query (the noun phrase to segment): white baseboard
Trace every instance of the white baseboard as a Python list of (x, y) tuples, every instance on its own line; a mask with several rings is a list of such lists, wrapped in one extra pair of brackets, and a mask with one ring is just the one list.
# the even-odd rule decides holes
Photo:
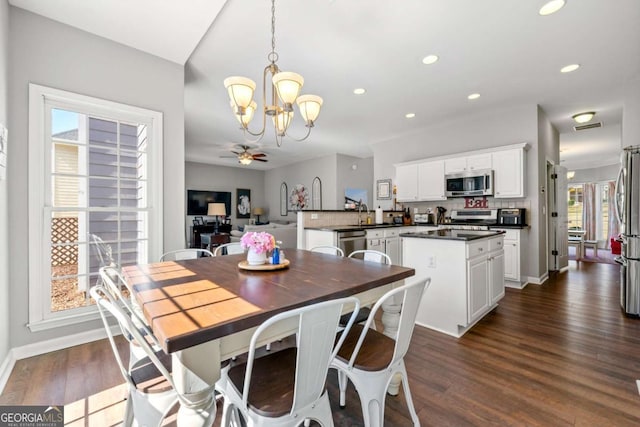
[(12, 350), (10, 349), (5, 359), (0, 366), (0, 394), (2, 394), (7, 383), (16, 361)]
[(533, 284), (540, 285), (547, 281), (549, 279), (549, 275), (547, 271), (543, 276), (538, 277), (534, 277), (528, 276), (527, 278), (527, 282)]
[[(0, 367), (0, 395), (4, 390), (6, 384), (15, 365), (16, 361), (26, 358), (43, 354), (62, 349), (103, 339), (107, 337), (104, 327), (72, 335), (25, 345), (10, 349), (7, 356)], [(116, 327), (113, 334), (120, 333), (120, 330)]]

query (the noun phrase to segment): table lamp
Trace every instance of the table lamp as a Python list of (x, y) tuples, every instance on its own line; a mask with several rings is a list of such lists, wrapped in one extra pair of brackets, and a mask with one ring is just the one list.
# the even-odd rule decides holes
[(260, 216), (265, 214), (263, 213), (265, 213), (263, 208), (259, 207), (255, 207), (254, 209), (253, 207), (253, 213), (257, 218), (257, 223), (260, 223)]
[(208, 209), (207, 216), (215, 216), (216, 220), (214, 231), (214, 233), (218, 234), (219, 222), (219, 216), (226, 216), (226, 207), (224, 203), (208, 203)]

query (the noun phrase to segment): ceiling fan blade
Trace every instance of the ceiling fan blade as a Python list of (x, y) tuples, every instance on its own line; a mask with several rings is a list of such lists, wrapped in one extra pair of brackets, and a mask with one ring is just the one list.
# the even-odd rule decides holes
[(230, 158), (237, 159), (237, 156), (218, 156), (221, 158)]
[(230, 152), (238, 156), (239, 155), (243, 154), (238, 152), (232, 151)]
[(255, 158), (252, 160), (263, 162), (267, 162), (269, 161), (265, 159)]
[(263, 153), (254, 153), (256, 154), (252, 154), (252, 155), (254, 158), (259, 157), (264, 157), (267, 155)]

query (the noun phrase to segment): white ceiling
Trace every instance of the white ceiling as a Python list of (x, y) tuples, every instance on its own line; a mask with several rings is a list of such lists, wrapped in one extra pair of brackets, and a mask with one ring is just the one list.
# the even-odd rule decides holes
[[(567, 0), (566, 6), (554, 15), (543, 17), (537, 13), (544, 0), (406, 0), (397, 3), (386, 0), (278, 0), (276, 7), (276, 49), (281, 70), (300, 72), (305, 78), (303, 93), (316, 93), (326, 102), (310, 138), (302, 143), (285, 139), (282, 148), (276, 148), (272, 134), (265, 137), (257, 148), (269, 154), (269, 163), (252, 162), (250, 169), (266, 169), (335, 152), (362, 157), (371, 156), (370, 144), (424, 132), (425, 128), (489, 110), (525, 104), (539, 104), (561, 134), (561, 157), (568, 168), (596, 167), (617, 162), (620, 145), (620, 131), (625, 84), (640, 73), (640, 0)], [(235, 159), (219, 158), (243, 140), (222, 83), (225, 77), (242, 74), (258, 82), (257, 95), (261, 97), (263, 72), (271, 45), (269, 0), (192, 0), (186, 3), (178, 0), (113, 0), (100, 2), (81, 0), (10, 0), (11, 4), (181, 64), (185, 63), (185, 119), (187, 160), (237, 166)], [(601, 129), (573, 132), (571, 115), (586, 110), (597, 111), (596, 120), (604, 123)], [(420, 60), (429, 53), (441, 56), (435, 65), (425, 66)], [(572, 63), (582, 64), (577, 72), (561, 74), (559, 68)], [(367, 94), (356, 97), (352, 92), (355, 87), (366, 87)], [(471, 102), (466, 96), (476, 91), (482, 96)], [(292, 128), (294, 135), (303, 134), (304, 126)], [(411, 121), (403, 116), (410, 111), (417, 115)]]

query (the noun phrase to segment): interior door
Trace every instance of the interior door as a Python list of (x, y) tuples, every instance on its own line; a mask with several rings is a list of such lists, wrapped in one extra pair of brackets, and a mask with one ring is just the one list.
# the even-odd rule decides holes
[(549, 214), (549, 248), (550, 252), (549, 257), (550, 260), (549, 265), (550, 270), (562, 270), (568, 268), (568, 213), (567, 190), (567, 168), (557, 165), (548, 168)]

